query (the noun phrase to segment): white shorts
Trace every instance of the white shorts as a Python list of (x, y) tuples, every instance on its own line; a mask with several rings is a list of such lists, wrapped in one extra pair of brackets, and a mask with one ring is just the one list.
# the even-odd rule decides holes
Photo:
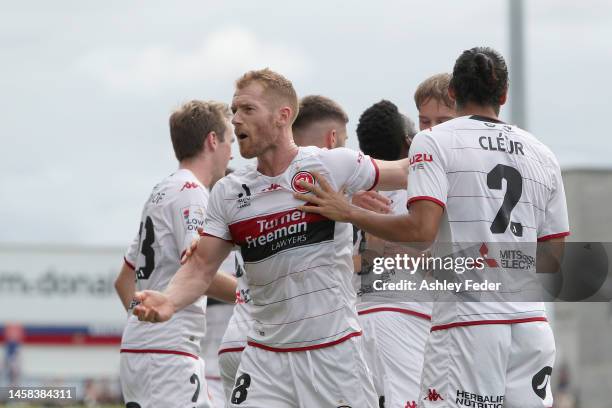
[(452, 328), (431, 332), (426, 348), (419, 408), (447, 408), (451, 407), (500, 408), (545, 408), (552, 407), (553, 400), (550, 385), (550, 377), (554, 363), (555, 349), (553, 334), (548, 322), (529, 322), (529, 323), (477, 325)]
[(219, 354), (218, 358), (220, 375), (223, 386), (224, 395), (225, 401), (229, 401), (230, 396), (234, 387), (236, 375), (241, 361), (242, 351), (226, 351)]
[(315, 407), (352, 408), (378, 408), (378, 400), (369, 371), (364, 360), (361, 337), (353, 337), (337, 345), (313, 350), (296, 352), (279, 352), (267, 351), (257, 347), (249, 346), (244, 350), (230, 399), (230, 408), (311, 408)]
[(151, 408), (160, 407), (211, 408), (211, 404), (205, 377), (205, 368), (203, 359), (174, 354), (140, 353), (124, 353), (120, 356), (120, 377), (124, 399), (127, 407), (132, 408)]
[(376, 391), (379, 397), (379, 406), (387, 408), (402, 408), (416, 406), (419, 397), (424, 351), (431, 325), (430, 321), (425, 318), (399, 312), (389, 311), (378, 311), (370, 313), (359, 315), (359, 322), (363, 329), (363, 341), (366, 360), (368, 366), (372, 372)]

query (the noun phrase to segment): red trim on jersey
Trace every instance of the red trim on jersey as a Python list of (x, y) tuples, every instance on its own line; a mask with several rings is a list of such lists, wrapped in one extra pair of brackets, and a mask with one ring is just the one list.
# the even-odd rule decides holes
[(373, 185), (366, 191), (370, 191), (374, 189), (378, 183), (379, 182), (380, 172), (379, 168), (375, 160), (376, 159), (370, 158), (375, 170), (375, 177)]
[[(55, 335), (57, 334), (26, 334), (21, 342), (23, 344), (31, 345), (62, 346), (70, 345), (77, 346), (116, 346), (121, 344), (121, 336), (93, 336), (77, 334)], [(5, 343), (7, 340), (5, 335), (0, 334), (0, 344)]]
[(241, 352), (246, 348), (244, 347), (238, 347), (234, 348), (221, 349), (218, 351), (218, 355), (220, 355), (224, 353), (233, 352)]
[(468, 321), (451, 323), (443, 325), (432, 326), (431, 332), (457, 327), (461, 327), (479, 325), (507, 324), (527, 323), (532, 322), (546, 322), (548, 321), (546, 317), (531, 317), (533, 318), (528, 318), (505, 320), (490, 320)]
[(124, 260), (125, 264), (133, 270), (135, 270), (135, 266), (127, 260), (127, 259), (124, 255)]
[(554, 234), (548, 235), (541, 237), (538, 238), (537, 241), (540, 242), (546, 241), (551, 239), (563, 237), (571, 235), (570, 234), (569, 230), (565, 232)]
[(431, 316), (426, 314), (407, 309), (391, 307), (378, 307), (376, 308), (366, 309), (358, 312), (358, 315), (364, 315), (377, 312), (389, 311), (390, 312), (396, 312), (414, 316), (428, 320), (431, 320)]
[(231, 240), (227, 240), (219, 237), (215, 235), (210, 234), (205, 232), (200, 233), (200, 235), (201, 237), (208, 236), (217, 238), (233, 244), (234, 242)]
[(120, 349), (120, 353), (126, 353), (149, 354), (166, 354), (179, 355), (189, 357), (197, 360), (200, 358), (193, 354), (181, 351), (170, 350), (150, 349)]
[(354, 332), (334, 341), (327, 343), (319, 344), (311, 346), (300, 347), (290, 348), (279, 348), (271, 347), (250, 341), (247, 342), (249, 346), (257, 347), (268, 351), (279, 352), (295, 352), (313, 350), (333, 346), (341, 343), (353, 337), (359, 336), (363, 335), (361, 331), (359, 332)]
[(407, 203), (407, 208), (412, 202), (417, 201), (424, 200), (431, 201), (439, 205), (444, 209), (445, 209), (445, 204), (441, 201), (433, 197), (427, 196), (416, 196), (411, 198), (410, 198)]

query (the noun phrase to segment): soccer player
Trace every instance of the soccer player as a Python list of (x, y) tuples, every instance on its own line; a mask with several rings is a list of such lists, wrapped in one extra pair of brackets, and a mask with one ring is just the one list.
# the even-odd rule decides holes
[[(132, 310), (135, 290), (164, 290), (180, 266), (181, 254), (198, 234), (197, 228), (203, 226), (209, 198), (209, 187), (223, 175), (231, 155), (231, 144), (234, 139), (228, 106), (221, 103), (194, 100), (183, 105), (170, 116), (170, 132), (175, 155), (179, 162), (179, 170), (164, 179), (154, 187), (144, 206), (138, 235), (126, 253), (124, 265), (115, 283), (117, 291), (126, 310)], [(158, 325), (140, 321), (131, 314), (123, 334), (121, 348), (120, 375), (124, 398), (128, 407), (210, 407), (203, 362), (198, 356), (205, 329), (205, 313), (206, 297), (197, 296), (169, 321)], [(229, 302), (233, 302), (235, 279), (224, 274), (218, 274), (208, 294)]]
[(414, 100), (419, 113), (419, 129), (424, 130), (445, 122), (457, 116), (456, 115), (454, 104), (448, 93), (448, 89), (451, 77), (448, 73), (441, 73), (428, 78), (419, 85), (414, 95)]
[[(292, 125), (293, 136), (295, 143), (299, 146), (316, 146), (330, 149), (344, 146), (346, 139), (346, 125), (348, 117), (342, 108), (334, 101), (324, 96), (318, 95), (310, 95), (300, 99), (298, 114)], [(250, 313), (251, 299), (248, 287), (244, 277), (244, 270), (236, 260), (236, 275), (238, 279), (237, 301), (218, 350), (219, 370), (225, 394), (228, 401), (234, 386), (234, 381), (239, 365), (242, 352), (247, 345), (247, 336), (253, 321)]]
[[(413, 299), (407, 294), (397, 297), (378, 297), (373, 293), (367, 293), (367, 284), (375, 277), (367, 269), (372, 263), (372, 257), (388, 256), (393, 257), (397, 252), (398, 247), (391, 243), (386, 242), (360, 230), (358, 246), (361, 260), (360, 276), (364, 278), (361, 293), (357, 306), (359, 320), (364, 332), (363, 339), (367, 364), (373, 372), (374, 383), (379, 397), (380, 407), (417, 407), (423, 360), (423, 353), (431, 324), (431, 303)], [(410, 143), (416, 132), (411, 120), (399, 112), (397, 106), (388, 100), (382, 100), (363, 111), (356, 130), (360, 148), (365, 153), (376, 159), (395, 160), (407, 157)], [(406, 214), (407, 193), (405, 189), (380, 193), (391, 201), (392, 214)]]
[(331, 149), (338, 147), (344, 147), (347, 139), (347, 132), (346, 125), (348, 122), (348, 117), (340, 105), (329, 98), (319, 95), (310, 95), (302, 98), (299, 105), (298, 114), (292, 126), (294, 141), (299, 146), (316, 146)]
[[(500, 106), (507, 102), (508, 74), (504, 58), (492, 48), (477, 47), (463, 52), (455, 63), (449, 93), (455, 101), (458, 117), (416, 135), (410, 150), (411, 166), (408, 183), (409, 215), (380, 215), (352, 206), (322, 178), (318, 180), (320, 187), (299, 183), (305, 188), (317, 194), (295, 196), (318, 205), (300, 207), (308, 212), (342, 222), (350, 222), (362, 229), (388, 240), (402, 242), (431, 242), (437, 238), (460, 246), (464, 243), (485, 243), (480, 252), (488, 253), (487, 242), (492, 247), (521, 246), (525, 259), (536, 259), (535, 241), (563, 242), (569, 231), (566, 203), (560, 167), (553, 153), (530, 133), (499, 121)], [(452, 293), (448, 292), (449, 301), (434, 303), (431, 333), (426, 348), (419, 407), (459, 407), (485, 405), (530, 408), (552, 407), (550, 380), (555, 352), (554, 338), (542, 302), (463, 302), (460, 294), (453, 300)], [(521, 283), (520, 278), (534, 272), (534, 265), (524, 262), (507, 262), (503, 269), (497, 259), (500, 255), (491, 251), (481, 276), (506, 276), (510, 285)], [(553, 264), (560, 255), (563, 245), (558, 245), (547, 254), (538, 250), (538, 265), (542, 259)], [(502, 293), (479, 294), (487, 299), (499, 297)], [(520, 293), (525, 286), (511, 286), (510, 290)]]
[(189, 260), (178, 272), (165, 292), (145, 291), (135, 294), (140, 303), (133, 311), (144, 321), (165, 321), (206, 291), (221, 261), (235, 244), (240, 245), (252, 302), (252, 316), (255, 321), (249, 333), (248, 347), (244, 350), (230, 400), (230, 407), (318, 407), (329, 406), (376, 407), (377, 400), (371, 377), (363, 357), (351, 278), (353, 274), (352, 255), (352, 228), (349, 224), (334, 222), (319, 216), (310, 216), (296, 208), (301, 202), (294, 197), (294, 193), (304, 192), (299, 180), (315, 181), (313, 173), (325, 174), (337, 189), (342, 187), (347, 195), (368, 188), (394, 189), (406, 187), (407, 161), (389, 162), (373, 160), (361, 153), (344, 148), (329, 150), (312, 147), (298, 148), (293, 141), (291, 126), (297, 114), (298, 100), (291, 81), (268, 69), (248, 72), (238, 80), (232, 102), (233, 122), (241, 153), (244, 158), (257, 158), (257, 163), (237, 171), (220, 181), (213, 190), (207, 213), (203, 237)]

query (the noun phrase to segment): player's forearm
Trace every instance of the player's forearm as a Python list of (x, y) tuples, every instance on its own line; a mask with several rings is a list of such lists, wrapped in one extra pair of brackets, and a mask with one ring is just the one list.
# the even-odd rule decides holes
[(401, 159), (403, 160), (391, 161), (375, 160), (379, 169), (379, 180), (377, 185), (377, 189), (385, 191), (389, 191), (403, 189), (407, 188), (407, 180), (409, 163), (409, 159)]
[(170, 300), (175, 311), (180, 310), (193, 303), (199, 298), (205, 294), (213, 280), (216, 271), (207, 268), (200, 262), (199, 257), (194, 255), (185, 265), (181, 266), (170, 282), (164, 293)]
[(227, 303), (235, 303), (236, 297), (237, 281), (234, 277), (222, 272), (218, 272), (215, 276), (206, 294), (209, 296)]
[(117, 293), (126, 311), (129, 310), (135, 291), (135, 280), (134, 271), (126, 265), (124, 264), (121, 271), (119, 275), (116, 279), (114, 285)]
[(378, 214), (352, 205), (349, 215), (349, 222), (361, 229), (369, 233), (387, 241), (398, 242), (429, 242), (433, 240), (430, 234), (426, 233), (411, 215), (390, 215)]

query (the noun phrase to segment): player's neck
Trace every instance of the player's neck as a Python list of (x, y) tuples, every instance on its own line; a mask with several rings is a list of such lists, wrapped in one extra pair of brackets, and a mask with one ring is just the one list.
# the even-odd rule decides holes
[(298, 153), (298, 147), (294, 142), (292, 134), (290, 133), (280, 139), (278, 144), (274, 146), (264, 153), (257, 157), (258, 162), (257, 169), (260, 173), (270, 177), (278, 176), (285, 171)]
[(468, 103), (456, 111), (458, 116), (468, 116), (475, 115), (489, 118), (499, 120), (498, 116), (499, 112), (495, 108), (491, 106), (482, 106), (470, 103)]
[(199, 157), (189, 160), (183, 160), (179, 165), (179, 169), (185, 169), (191, 171), (198, 180), (201, 183), (208, 188), (210, 188), (212, 183), (212, 162), (205, 157)]

